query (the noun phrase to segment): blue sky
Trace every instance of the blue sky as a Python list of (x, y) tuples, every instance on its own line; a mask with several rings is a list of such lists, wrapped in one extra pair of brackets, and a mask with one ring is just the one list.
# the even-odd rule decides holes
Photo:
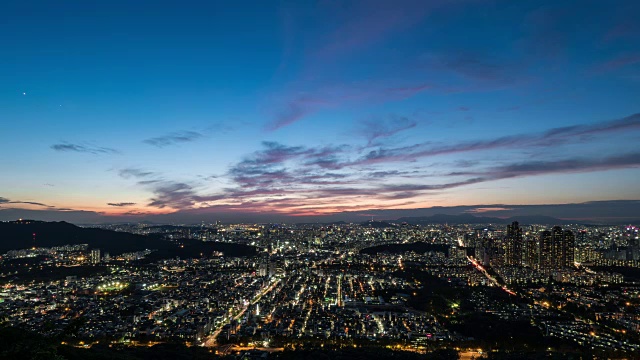
[(61, 2), (8, 1), (0, 4), (0, 219), (22, 214), (79, 221), (78, 214), (93, 214), (95, 219), (142, 219), (168, 213), (195, 220), (241, 215), (316, 216), (372, 210), (496, 204), (556, 204), (639, 198), (640, 153), (640, 27), (637, 21), (640, 9), (636, 1), (619, 1), (613, 6), (605, 1), (370, 1)]

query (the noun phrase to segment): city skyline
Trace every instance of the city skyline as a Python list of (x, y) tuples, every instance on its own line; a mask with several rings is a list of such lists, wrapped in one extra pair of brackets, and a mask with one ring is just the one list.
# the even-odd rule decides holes
[(248, 2), (197, 4), (38, 4), (26, 2), (3, 4), (0, 68), (0, 117), (4, 126), (0, 136), (0, 220), (27, 218), (81, 222), (138, 221), (145, 220), (191, 222), (210, 220), (318, 221), (373, 217), (377, 219), (442, 213), (500, 217), (542, 215), (579, 220), (592, 219), (619, 221), (639, 215), (640, 111), (636, 104), (640, 94), (640, 28), (635, 20), (640, 5), (630, 1), (611, 6), (603, 2), (366, 1), (322, 2)]

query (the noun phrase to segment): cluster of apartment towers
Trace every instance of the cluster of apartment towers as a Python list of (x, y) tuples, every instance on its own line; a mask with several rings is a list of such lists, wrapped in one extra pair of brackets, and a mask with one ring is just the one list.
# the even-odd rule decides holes
[[(486, 244), (485, 241), (494, 242), (490, 239), (480, 239), (480, 244), (476, 242), (476, 255), (484, 263), (489, 263), (489, 257), (495, 265), (516, 266), (527, 266), (531, 268), (543, 270), (553, 270), (574, 267), (575, 235), (571, 230), (563, 230), (560, 226), (556, 226), (549, 230), (540, 231), (536, 236), (524, 236), (523, 231), (518, 222), (514, 222), (507, 226), (506, 235), (501, 244)], [(493, 253), (488, 250), (493, 247)]]

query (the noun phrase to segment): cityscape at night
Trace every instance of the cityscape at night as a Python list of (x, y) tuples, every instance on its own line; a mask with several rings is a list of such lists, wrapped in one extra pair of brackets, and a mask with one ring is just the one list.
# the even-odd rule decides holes
[(0, 359), (462, 359), (640, 359), (640, 1), (379, 0), (219, 1), (9, 1), (0, 5)]

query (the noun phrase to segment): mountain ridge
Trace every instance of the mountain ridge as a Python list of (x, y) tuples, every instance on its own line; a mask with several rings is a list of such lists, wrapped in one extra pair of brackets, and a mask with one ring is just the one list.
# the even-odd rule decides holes
[(570, 221), (548, 216), (540, 215), (521, 216), (504, 218), (477, 216), (470, 214), (451, 215), (443, 214), (437, 214), (430, 216), (408, 217), (399, 218), (394, 222), (405, 222), (409, 224), (488, 224), (509, 224), (517, 220), (521, 224), (547, 224), (560, 225), (575, 224), (575, 221)]

